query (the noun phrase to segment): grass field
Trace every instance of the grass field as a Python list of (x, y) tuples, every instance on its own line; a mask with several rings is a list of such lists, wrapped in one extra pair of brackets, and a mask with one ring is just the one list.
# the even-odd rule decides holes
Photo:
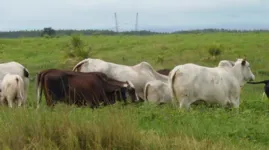
[[(78, 108), (61, 104), (52, 109), (46, 106), (44, 97), (42, 101), (42, 106), (39, 110), (35, 110), (35, 100), (34, 79), (30, 85), (27, 107), (10, 109), (5, 107), (0, 107), (0, 143), (1, 149), (163, 149), (228, 149), (269, 149), (269, 100), (262, 100), (263, 85), (245, 85), (241, 93), (241, 102), (239, 113), (218, 107), (209, 108), (204, 105), (193, 107), (190, 112), (179, 112), (177, 108), (170, 104), (159, 106), (147, 103), (132, 104), (124, 105), (118, 102), (117, 104), (100, 108), (93, 111), (89, 108)], [(219, 33), (187, 34), (144, 36), (91, 36), (83, 37), (84, 42), (92, 48), (93, 58), (99, 58), (111, 62), (129, 65), (134, 65), (142, 61), (148, 61), (155, 69), (172, 68), (177, 65), (190, 62), (202, 65), (216, 66), (221, 59), (234, 60), (245, 55), (250, 63), (257, 80), (268, 79), (269, 41), (269, 33)], [(0, 56), (1, 62), (16, 61), (28, 67), (32, 79), (41, 69), (54, 68), (71, 69), (77, 61), (67, 61), (63, 56), (63, 50), (70, 37), (61, 37), (59, 38), (31, 38), (9, 39), (0, 39)], [(221, 56), (215, 60), (209, 59), (208, 48), (215, 44), (219, 44), (224, 48)], [(158, 63), (158, 60), (163, 60), (163, 63)]]

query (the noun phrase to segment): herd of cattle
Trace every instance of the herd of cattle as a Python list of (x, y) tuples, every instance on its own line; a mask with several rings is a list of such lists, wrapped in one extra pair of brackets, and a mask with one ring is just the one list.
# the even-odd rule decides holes
[[(107, 105), (114, 104), (117, 100), (126, 102), (129, 97), (133, 102), (142, 101), (149, 101), (157, 104), (161, 104), (173, 102), (181, 108), (189, 109), (191, 104), (201, 101), (208, 103), (213, 103), (231, 107), (238, 108), (240, 104), (240, 89), (247, 83), (256, 84), (265, 83), (265, 94), (269, 97), (269, 85), (267, 81), (251, 82), (255, 77), (250, 68), (249, 62), (245, 59), (238, 59), (235, 61), (223, 60), (215, 67), (208, 67), (190, 63), (175, 66), (172, 70), (166, 69), (155, 71), (151, 65), (146, 62), (142, 62), (133, 66), (122, 65), (109, 62), (99, 59), (93, 59), (89, 58), (81, 61), (75, 65), (72, 71), (57, 69), (49, 69), (40, 71), (36, 76), (36, 87), (37, 109), (44, 91), (47, 106), (52, 106), (59, 102), (63, 102), (67, 104), (74, 104), (78, 106), (89, 106), (94, 109), (102, 104)], [(7, 104), (11, 108), (16, 102), (18, 106), (26, 105), (29, 82), (29, 72), (24, 66), (17, 62), (9, 62), (0, 64), (0, 99), (1, 105)]]

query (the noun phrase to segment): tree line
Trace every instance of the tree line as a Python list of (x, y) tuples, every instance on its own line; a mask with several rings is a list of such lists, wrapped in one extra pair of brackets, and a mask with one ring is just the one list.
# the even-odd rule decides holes
[(69, 36), (73, 34), (95, 35), (141, 35), (141, 36), (145, 35), (164, 34), (170, 34), (189, 33), (198, 33), (217, 32), (269, 32), (269, 30), (238, 30), (218, 29), (212, 29), (192, 30), (186, 30), (171, 32), (170, 33), (166, 32), (154, 32), (145, 30), (135, 31), (131, 31), (117, 32), (110, 30), (92, 30), (88, 29), (82, 30), (56, 30), (50, 27), (47, 27), (42, 30), (34, 30), (14, 31), (10, 31), (0, 32), (0, 38), (10, 38), (29, 37), (54, 37), (65, 36), (65, 35)]

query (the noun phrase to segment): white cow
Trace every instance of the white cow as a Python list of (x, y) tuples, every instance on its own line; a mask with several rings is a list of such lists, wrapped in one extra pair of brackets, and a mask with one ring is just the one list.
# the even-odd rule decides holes
[[(170, 102), (172, 99), (171, 90), (168, 84), (161, 82), (163, 81), (157, 80), (153, 80), (155, 81), (150, 81), (146, 83), (144, 90), (144, 96), (145, 100), (156, 103), (157, 104), (161, 104)], [(227, 68), (231, 68), (234, 64), (234, 62), (232, 61), (227, 60), (223, 60), (219, 62), (218, 66), (220, 67)]]
[(16, 99), (19, 107), (22, 105), (26, 104), (26, 102), (24, 98), (25, 93), (24, 92), (24, 83), (22, 78), (21, 77), (21, 76), (14, 74), (9, 74), (9, 73), (5, 75), (1, 83), (1, 100), (0, 98), (1, 104), (4, 104), (5, 100), (8, 102), (8, 106), (12, 108), (13, 104), (13, 101), (14, 103)]
[(150, 64), (146, 62), (142, 62), (136, 65), (132, 66), (122, 65), (104, 61), (99, 59), (93, 59), (89, 58), (83, 60), (76, 65), (73, 69), (73, 71), (84, 72), (100, 72), (105, 73), (108, 77), (121, 81), (130, 81), (135, 87), (136, 92), (139, 97), (143, 99), (144, 99), (143, 89), (146, 83), (153, 80), (160, 80), (166, 83), (168, 83), (168, 77), (160, 74), (156, 72)]
[(144, 90), (144, 98), (150, 102), (152, 102), (156, 104), (161, 104), (168, 103), (172, 100), (171, 91), (167, 83), (165, 83), (159, 80), (154, 80), (146, 83)]
[(18, 75), (23, 79), (24, 83), (24, 94), (25, 92), (24, 98), (26, 101), (27, 97), (28, 90), (29, 84), (29, 74), (28, 70), (24, 66), (19, 63), (12, 61), (13, 62), (1, 63), (0, 66), (0, 80), (3, 80), (3, 78), (6, 74), (10, 73), (11, 74), (16, 74)]
[(196, 65), (191, 63), (177, 66), (170, 72), (169, 77), (169, 85), (172, 90), (171, 90), (173, 98), (180, 106), (180, 108), (184, 108), (189, 109), (190, 105), (194, 102), (199, 100), (203, 100), (209, 103), (217, 103), (223, 106), (228, 105), (238, 108), (240, 104), (240, 89), (247, 81), (256, 79), (252, 72), (250, 68), (250, 64), (244, 59), (237, 59), (232, 66), (225, 66), (229, 63), (226, 62), (226, 65), (222, 65), (213, 68)]

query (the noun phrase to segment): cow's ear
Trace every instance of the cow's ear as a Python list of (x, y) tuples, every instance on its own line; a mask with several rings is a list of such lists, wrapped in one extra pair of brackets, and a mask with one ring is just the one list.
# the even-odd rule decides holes
[(245, 67), (246, 62), (245, 58), (241, 63), (243, 67), (244, 65)]

